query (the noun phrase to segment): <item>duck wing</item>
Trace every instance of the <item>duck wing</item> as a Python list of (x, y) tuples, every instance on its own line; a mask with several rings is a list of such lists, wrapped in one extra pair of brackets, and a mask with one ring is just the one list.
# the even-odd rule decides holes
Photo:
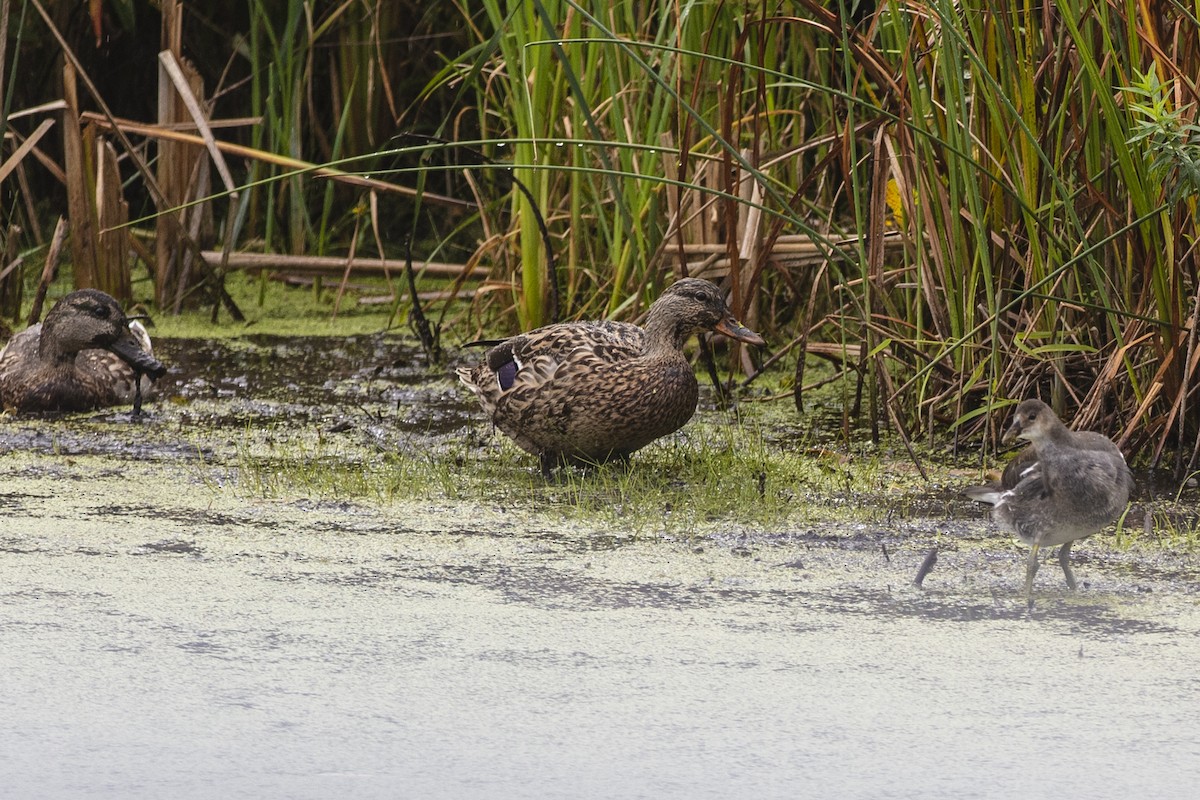
[(106, 404), (123, 404), (133, 402), (138, 394), (138, 383), (142, 384), (139, 393), (144, 397), (152, 397), (153, 381), (165, 375), (166, 367), (153, 356), (153, 347), (148, 333), (138, 321), (132, 321), (128, 327), (128, 333), (124, 335), (108, 349), (93, 348), (80, 351), (76, 358), (76, 369), (95, 385), (107, 388), (110, 398)]
[(638, 357), (642, 351), (644, 332), (640, 327), (627, 323), (611, 321), (564, 323), (547, 326), (501, 341), (488, 350), (479, 365), (457, 369), (457, 374), (463, 384), (477, 395), (486, 413), (493, 416), (498, 398), (519, 384), (522, 391), (530, 392), (549, 381), (563, 365), (572, 364), (583, 370), (598, 362), (619, 363)]
[(10, 339), (0, 351), (0, 375), (4, 375), (4, 370), (11, 369), (20, 360), (38, 358), (38, 346), (40, 338), (41, 323), (37, 323), (17, 333)]
[(35, 371), (38, 364), (38, 344), (41, 324), (38, 323), (14, 335), (0, 351), (0, 409), (23, 406), (23, 398), (28, 392), (28, 378), (31, 371)]
[(580, 348), (559, 361), (544, 353), (523, 364), (508, 389), (497, 399), (492, 421), (521, 447), (532, 453), (559, 453), (596, 464), (617, 455), (627, 456), (650, 442), (681, 428), (694, 414), (698, 397), (697, 380), (685, 358), (650, 361), (642, 358), (613, 360), (611, 352), (598, 352), (592, 348)]
[(549, 356), (561, 361), (571, 359), (585, 360), (589, 356), (613, 362), (637, 357), (642, 351), (645, 335), (640, 327), (628, 323), (612, 321), (566, 323), (548, 326), (508, 339), (489, 352), (489, 359), (496, 350), (504, 352), (506, 345), (510, 345), (512, 354), (524, 362), (540, 356)]

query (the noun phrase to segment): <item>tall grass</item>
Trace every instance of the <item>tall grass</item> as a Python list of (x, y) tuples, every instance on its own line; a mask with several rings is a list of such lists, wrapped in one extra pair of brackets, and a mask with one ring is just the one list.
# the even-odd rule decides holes
[[(1200, 7), (1180, 3), (1001, 3), (994, 0), (859, 3), (852, 0), (597, 2), (593, 0), (463, 0), (424, 14), (458, 14), (451, 25), (467, 31), (402, 61), (396, 48), (418, 4), (403, 3), (405, 14), (379, 0), (323, 4), (289, 0), (253, 0), (233, 71), (248, 80), (249, 112), (262, 117), (253, 146), (309, 161), (367, 158), (352, 169), (399, 163), (393, 180), (423, 184), (436, 175), (450, 194), (463, 161), (415, 161), (428, 144), (386, 151), (393, 120), (483, 151), (494, 173), (510, 169), (516, 182), (469, 180), (484, 216), (422, 222), (430, 238), (478, 233), (479, 249), (468, 261), (492, 266), (479, 306), (507, 328), (528, 328), (559, 317), (636, 316), (680, 270), (711, 269), (728, 283), (736, 312), (768, 332), (793, 361), (799, 398), (806, 353), (833, 359), (852, 377), (845, 396), (848, 413), (906, 436), (949, 428), (962, 437), (996, 432), (1000, 409), (1018, 398), (1039, 394), (1078, 426), (1104, 429), (1155, 464), (1171, 452), (1182, 475), (1200, 459), (1197, 221)], [(359, 199), (275, 166), (255, 166), (246, 177), (258, 193), (247, 233), (283, 250), (347, 250), (346, 236), (387, 243), (387, 237), (360, 227), (352, 209)], [(433, 75), (411, 102), (396, 91), (399, 73)], [(545, 219), (556, 260), (547, 253), (538, 218)], [(501, 193), (503, 210), (487, 206)]]
[[(480, 130), (492, 151), (539, 188), (537, 199), (570, 256), (564, 265), (574, 313), (616, 313), (650, 298), (666, 278), (673, 235), (664, 200), (666, 175), (719, 199), (709, 208), (732, 251), (728, 273), (741, 311), (766, 318), (785, 339), (795, 334), (812, 350), (840, 343), (862, 379), (862, 398), (906, 433), (951, 423), (967, 435), (999, 416), (989, 413), (1022, 396), (1042, 395), (1082, 427), (1102, 427), (1158, 462), (1172, 436), (1183, 461), (1200, 448), (1194, 331), (1197, 300), (1195, 186), (1180, 183), (1170, 165), (1195, 134), (1198, 23), (1192, 9), (1159, 3), (1156, 17), (1137, 5), (883, 2), (870, 17), (852, 18), (850, 3), (613, 3), (488, 0), (486, 18), (467, 15), (491, 53), (487, 66), (471, 75)], [(764, 252), (741, 263), (733, 249), (737, 214), (745, 215), (751, 197), (764, 215), (760, 234), (767, 243), (780, 233), (803, 233), (828, 251), (825, 267), (792, 267)], [(536, 239), (515, 198), (510, 238), (522, 265), (513, 275), (522, 326), (537, 325), (546, 281)], [(904, 239), (901, 251), (884, 250), (883, 235), (890, 227)], [(827, 243), (845, 235), (857, 243), (835, 253)], [(1148, 74), (1159, 76), (1158, 91), (1136, 89)], [(1155, 121), (1154, 108), (1178, 123), (1166, 129)]]
[(925, 281), (922, 301), (930, 310), (926, 364), (917, 373), (931, 373), (934, 364), (952, 364), (951, 379), (932, 384), (909, 380), (918, 390), (918, 405), (942, 405), (953, 394), (958, 418), (996, 398), (1043, 394), (1061, 411), (1078, 411), (1077, 423), (1119, 431), (1134, 449), (1153, 442), (1157, 459), (1170, 427), (1196, 426), (1197, 416), (1164, 418), (1165, 405), (1183, 403), (1195, 382), (1184, 379), (1181, 346), (1198, 272), (1190, 245), (1195, 227), (1179, 218), (1192, 202), (1169, 203), (1146, 150), (1135, 146), (1136, 124), (1128, 88), (1147, 69), (1178, 76), (1179, 98), (1194, 98), (1192, 49), (1186, 36), (1160, 50), (1148, 19), (1120, 14), (1114, 6), (1073, 3), (1012, 8), (987, 3), (963, 7), (938, 1), (926, 16), (907, 13), (896, 3), (880, 19), (880, 44), (899, 53), (921, 53), (920, 44), (935, 40), (940, 46), (921, 59), (905, 58), (906, 107), (898, 141), (900, 173), (907, 183), (914, 241), (910, 269)]

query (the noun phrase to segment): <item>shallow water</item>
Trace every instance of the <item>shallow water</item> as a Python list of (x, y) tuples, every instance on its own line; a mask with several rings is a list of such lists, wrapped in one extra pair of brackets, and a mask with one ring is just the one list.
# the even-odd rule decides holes
[[(415, 360), (373, 371), (395, 353), (384, 340), (348, 344), (350, 357), (311, 362), (293, 383), (205, 374), (200, 365), (233, 356), (222, 350), (186, 370), (173, 352), (175, 390), (192, 401), (146, 426), (116, 414), (76, 421), (0, 421), (0, 670), (5, 723), (0, 728), (0, 797), (291, 797), (613, 798), (1192, 797), (1200, 774), (1200, 607), (1195, 556), (1117, 551), (1090, 540), (1077, 546), (1080, 592), (1067, 593), (1052, 560), (1039, 573), (1037, 606), (1030, 615), (1019, 597), (1024, 551), (988, 531), (967, 505), (942, 504), (945, 514), (842, 529), (826, 525), (681, 538), (641, 536), (479, 506), (254, 500), (219, 486), (223, 433), (279, 417), (288, 425), (337, 426), (352, 406), (363, 436), (389, 437), (410, 418), (405, 391), (438, 409), (429, 437), (454, 437), (471, 413), (446, 382), (429, 382)], [(937, 544), (940, 560), (919, 591), (911, 582), (927, 552)], [(201, 446), (186, 436), (189, 414), (217, 431)]]

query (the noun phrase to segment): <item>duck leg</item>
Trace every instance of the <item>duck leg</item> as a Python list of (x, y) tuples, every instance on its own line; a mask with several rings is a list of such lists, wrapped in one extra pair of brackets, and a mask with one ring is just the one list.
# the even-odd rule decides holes
[(1035, 576), (1038, 570), (1039, 564), (1038, 557), (1040, 548), (1040, 544), (1034, 543), (1031, 548), (1027, 561), (1026, 569), (1025, 592), (1026, 601), (1032, 608), (1032, 589)]
[(132, 414), (135, 418), (141, 416), (141, 409), (143, 400), (142, 393), (141, 382), (140, 384), (142, 373), (136, 369), (134, 371), (134, 381), (135, 391)]
[(1064, 574), (1068, 587), (1072, 590), (1076, 590), (1077, 584), (1069, 563), (1069, 556), (1073, 541), (1068, 541), (1062, 545), (1059, 551), (1058, 558)]

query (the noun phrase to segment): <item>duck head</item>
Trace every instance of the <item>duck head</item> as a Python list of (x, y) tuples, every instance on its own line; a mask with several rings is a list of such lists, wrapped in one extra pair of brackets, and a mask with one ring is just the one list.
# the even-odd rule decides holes
[(663, 292), (650, 308), (646, 325), (647, 332), (662, 331), (680, 347), (691, 335), (709, 331), (716, 331), (744, 343), (761, 346), (766, 343), (761, 336), (744, 326), (734, 318), (717, 286), (711, 282), (692, 278), (686, 278), (678, 281)]
[(137, 372), (157, 379), (166, 373), (166, 367), (142, 348), (129, 327), (129, 321), (114, 298), (98, 289), (83, 289), (71, 293), (59, 300), (47, 315), (43, 322), (39, 343), (39, 354), (44, 360), (62, 361), (73, 360), (79, 351), (94, 348), (107, 350), (118, 356)]
[(1047, 438), (1055, 428), (1061, 424), (1052, 410), (1040, 400), (1030, 399), (1020, 403), (1002, 439), (1006, 443), (1018, 438), (1033, 442)]

